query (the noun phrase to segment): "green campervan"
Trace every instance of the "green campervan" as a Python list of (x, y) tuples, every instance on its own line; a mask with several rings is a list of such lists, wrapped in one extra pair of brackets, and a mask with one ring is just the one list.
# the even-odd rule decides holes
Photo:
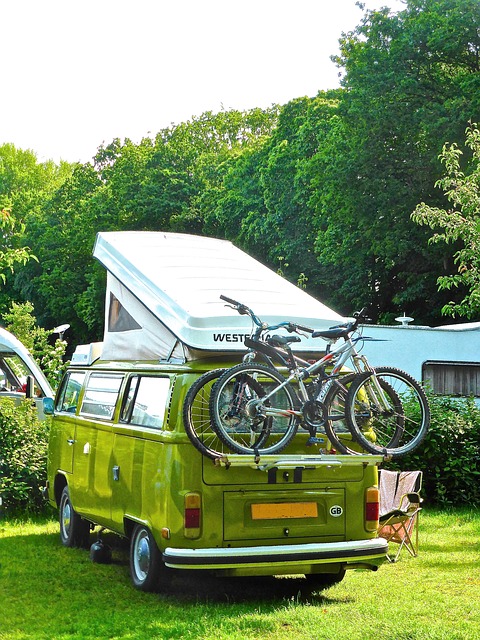
[[(105, 528), (129, 539), (131, 580), (138, 589), (154, 590), (175, 571), (194, 570), (229, 576), (251, 576), (304, 574), (314, 586), (327, 586), (342, 579), (347, 569), (376, 569), (385, 559), (387, 543), (376, 535), (378, 523), (378, 466), (382, 459), (372, 455), (340, 456), (329, 451), (328, 443), (306, 448), (307, 433), (298, 433), (284, 452), (263, 456), (232, 454), (227, 451), (213, 459), (194, 446), (185, 429), (185, 407), (193, 404), (208, 424), (208, 400), (191, 392), (200, 376), (239, 362), (244, 351), (243, 340), (251, 328), (245, 319), (226, 311), (218, 295), (227, 292), (251, 304), (267, 319), (283, 317), (320, 329), (341, 319), (334, 312), (236, 249), (229, 242), (177, 234), (125, 232), (98, 234), (93, 255), (108, 269), (104, 342), (78, 348), (55, 397), (49, 448), (47, 497), (59, 510), (61, 541), (67, 546), (88, 546), (93, 527)], [(300, 342), (299, 350), (307, 354), (310, 348)]]

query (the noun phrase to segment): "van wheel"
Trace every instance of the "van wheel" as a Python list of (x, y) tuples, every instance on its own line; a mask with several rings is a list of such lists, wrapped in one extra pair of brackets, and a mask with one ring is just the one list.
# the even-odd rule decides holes
[(61, 541), (64, 546), (71, 547), (75, 547), (88, 548), (89, 544), (90, 525), (88, 521), (82, 519), (73, 508), (70, 498), (68, 486), (65, 486), (62, 492), (59, 505), (59, 513), (60, 535)]
[(335, 574), (331, 574), (327, 573), (323, 574), (309, 574), (305, 575), (306, 580), (309, 590), (321, 590), (326, 589), (342, 581), (345, 576), (346, 571), (343, 568), (339, 573)]
[(161, 576), (165, 570), (163, 566), (160, 552), (156, 543), (149, 529), (142, 525), (136, 525), (133, 531), (130, 546), (130, 567), (131, 579), (134, 587), (142, 591), (154, 591), (158, 590)]

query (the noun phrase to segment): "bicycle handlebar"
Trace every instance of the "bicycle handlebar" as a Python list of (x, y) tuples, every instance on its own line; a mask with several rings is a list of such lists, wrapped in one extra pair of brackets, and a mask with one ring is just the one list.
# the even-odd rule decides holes
[(346, 323), (330, 327), (330, 329), (343, 329), (346, 333), (350, 333), (354, 331), (358, 326), (362, 319), (366, 319), (367, 318), (366, 314), (367, 308), (363, 307), (360, 311), (354, 312), (353, 317), (355, 318), (353, 322)]
[(253, 321), (258, 327), (266, 329), (275, 329), (283, 327), (290, 333), (300, 331), (311, 333), (314, 331), (312, 328), (289, 322), (282, 322), (276, 325), (265, 325), (249, 307), (225, 295), (221, 294), (219, 298), (228, 303), (242, 315), (249, 315)]
[[(249, 315), (253, 321), (259, 328), (272, 330), (270, 329), (284, 328), (291, 333), (301, 331), (312, 334), (317, 334), (312, 337), (317, 337), (322, 334), (309, 327), (289, 322), (283, 322), (276, 325), (267, 325), (261, 321), (249, 307), (225, 295), (221, 294), (219, 298), (230, 304), (240, 315)], [(367, 319), (366, 312), (368, 308), (364, 307), (359, 311), (354, 313), (353, 316), (355, 318), (353, 322), (332, 326), (329, 330), (342, 329), (347, 333), (355, 331), (362, 319)]]
[(248, 315), (252, 316), (254, 315), (252, 310), (250, 309), (245, 305), (237, 301), (222, 294), (221, 293), (220, 298), (221, 299), (233, 306), (241, 315)]

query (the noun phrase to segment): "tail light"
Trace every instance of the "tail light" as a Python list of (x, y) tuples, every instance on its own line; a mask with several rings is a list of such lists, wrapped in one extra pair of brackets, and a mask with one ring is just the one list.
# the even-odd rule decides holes
[(376, 487), (370, 487), (366, 489), (365, 498), (365, 529), (368, 531), (375, 531), (378, 529), (379, 519), (379, 489)]
[(200, 536), (201, 522), (201, 495), (198, 493), (185, 493), (184, 502), (184, 535), (188, 538), (197, 538)]

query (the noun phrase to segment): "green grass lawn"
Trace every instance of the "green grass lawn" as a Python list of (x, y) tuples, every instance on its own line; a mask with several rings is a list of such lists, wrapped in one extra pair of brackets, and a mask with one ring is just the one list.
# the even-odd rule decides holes
[(448, 512), (424, 510), (420, 524), (420, 556), (412, 559), (406, 551), (397, 564), (384, 564), (377, 573), (349, 571), (343, 582), (323, 592), (304, 595), (300, 579), (260, 579), (224, 580), (189, 574), (176, 579), (168, 594), (142, 594), (130, 586), (127, 551), (120, 544), (115, 548), (112, 565), (92, 564), (87, 551), (61, 547), (57, 522), (0, 523), (0, 639), (62, 639), (181, 639), (244, 640), (254, 638), (300, 640), (365, 640), (380, 638), (395, 640), (419, 639), (474, 640), (480, 636), (480, 515), (471, 509)]

